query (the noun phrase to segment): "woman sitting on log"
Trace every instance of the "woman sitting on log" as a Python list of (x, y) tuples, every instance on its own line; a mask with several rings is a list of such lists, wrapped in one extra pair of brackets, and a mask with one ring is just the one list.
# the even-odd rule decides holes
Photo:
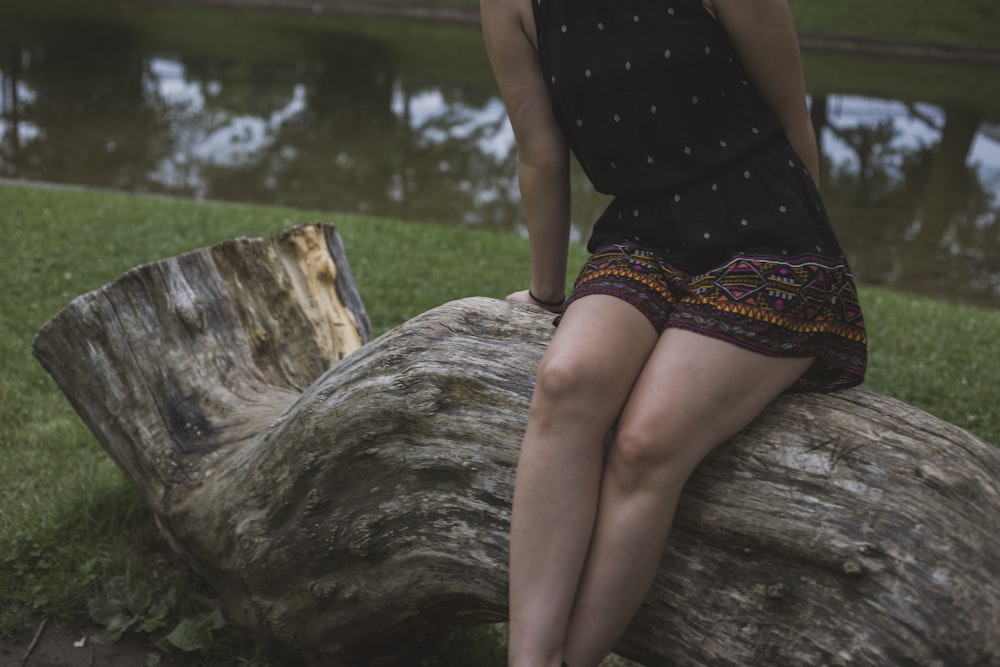
[[(486, 47), (517, 139), (521, 193), (531, 242), (531, 287), (507, 298), (556, 312), (557, 331), (541, 362), (520, 457), (514, 496), (510, 553), (510, 665), (521, 667), (591, 667), (610, 652), (643, 600), (656, 572), (681, 490), (692, 471), (713, 448), (742, 429), (784, 390), (826, 391), (860, 384), (866, 364), (866, 336), (854, 281), (817, 191), (818, 151), (808, 112), (794, 24), (786, 0), (481, 0)], [(596, 189), (615, 197), (595, 225), (587, 249), (592, 253), (567, 300), (564, 291), (570, 218), (569, 156), (571, 149)]]

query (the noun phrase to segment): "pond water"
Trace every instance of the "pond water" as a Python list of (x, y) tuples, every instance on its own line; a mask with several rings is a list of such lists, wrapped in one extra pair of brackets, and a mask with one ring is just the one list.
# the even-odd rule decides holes
[[(401, 24), (304, 16), (269, 19), (275, 24), (273, 40), (256, 19), (251, 36), (239, 41), (240, 20), (227, 24), (225, 41), (190, 34), (172, 39), (169, 26), (161, 34), (121, 19), (31, 17), (21, 27), (8, 15), (0, 29), (0, 177), (87, 185), (125, 190), (361, 213), (522, 233), (513, 138), (494, 86), (476, 28)], [(909, 82), (905, 99), (879, 93), (898, 89), (898, 78), (840, 85), (828, 71), (870, 69), (858, 60), (835, 62), (806, 55), (807, 79), (816, 69), (822, 84), (809, 90), (823, 155), (823, 192), (841, 240), (860, 281), (1000, 308), (1000, 107), (983, 97), (939, 93), (940, 71), (933, 83)], [(607, 201), (574, 175), (574, 235), (581, 241)], [(999, 70), (981, 66), (969, 77), (985, 87), (998, 84)], [(920, 68), (909, 67), (907, 77), (919, 76)]]

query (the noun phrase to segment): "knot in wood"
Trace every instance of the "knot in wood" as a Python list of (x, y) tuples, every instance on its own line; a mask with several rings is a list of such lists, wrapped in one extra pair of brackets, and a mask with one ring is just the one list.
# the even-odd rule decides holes
[(204, 308), (199, 299), (193, 297), (189, 300), (180, 300), (175, 303), (174, 311), (178, 319), (188, 328), (195, 331), (201, 332), (205, 330), (205, 315)]
[(786, 597), (789, 592), (788, 586), (783, 582), (779, 582), (768, 585), (765, 589), (765, 594), (768, 598), (777, 599), (782, 599)]
[(863, 565), (860, 560), (851, 558), (843, 563), (843, 569), (846, 574), (854, 576), (862, 574), (864, 570)]

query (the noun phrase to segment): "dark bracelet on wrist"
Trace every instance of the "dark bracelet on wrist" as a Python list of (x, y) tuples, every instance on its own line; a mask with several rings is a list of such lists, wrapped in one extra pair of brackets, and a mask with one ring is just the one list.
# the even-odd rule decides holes
[(553, 302), (540, 299), (532, 293), (529, 288), (528, 293), (530, 298), (541, 305), (549, 307), (557, 307), (563, 305), (566, 301), (566, 297), (564, 296), (558, 301)]

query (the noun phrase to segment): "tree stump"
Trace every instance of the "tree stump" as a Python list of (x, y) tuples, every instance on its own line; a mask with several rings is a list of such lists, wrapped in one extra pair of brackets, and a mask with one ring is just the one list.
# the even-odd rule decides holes
[[(535, 308), (479, 297), (449, 303), (415, 318), (370, 343), (367, 318), (337, 235), (331, 226), (311, 224), (269, 239), (238, 239), (134, 269), (107, 286), (78, 298), (43, 327), (34, 343), (35, 354), (151, 509), (169, 545), (214, 587), (229, 618), (324, 665), (381, 664), (439, 626), (502, 621), (506, 615), (507, 536), (514, 470), (537, 363), (552, 333), (551, 316)], [(716, 450), (696, 472), (685, 491), (657, 581), (616, 651), (644, 665), (764, 666), (1000, 666), (1000, 450), (917, 409), (861, 388), (830, 394), (784, 395), (746, 430)]]

